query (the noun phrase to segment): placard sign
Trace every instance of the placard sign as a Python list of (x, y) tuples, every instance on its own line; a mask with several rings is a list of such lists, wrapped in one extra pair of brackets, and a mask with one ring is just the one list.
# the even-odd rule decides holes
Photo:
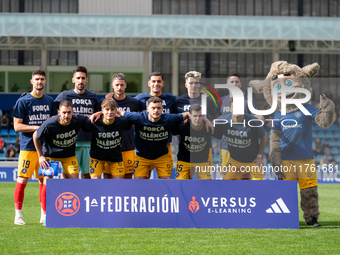
[(208, 181), (202, 180), (69, 180), (50, 179), (47, 183), (47, 228), (54, 228), (180, 228), (299, 228), (297, 185), (296, 181), (237, 181), (215, 180)]

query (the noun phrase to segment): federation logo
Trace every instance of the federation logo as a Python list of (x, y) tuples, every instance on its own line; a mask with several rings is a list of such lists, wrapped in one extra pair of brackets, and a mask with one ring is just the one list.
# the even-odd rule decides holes
[(20, 171), (24, 174), (28, 173), (27, 172), (27, 170), (25, 168)]
[(195, 196), (193, 196), (192, 198), (192, 202), (191, 200), (189, 204), (189, 209), (192, 213), (196, 213), (199, 209), (199, 203), (195, 200)]
[(282, 199), (283, 198), (280, 198), (275, 201), (277, 202), (273, 204), (272, 203), (271, 208), (270, 208), (266, 210), (266, 213), (290, 213), (290, 211)]
[(56, 209), (61, 215), (66, 216), (71, 216), (77, 213), (80, 207), (80, 201), (78, 197), (73, 193), (69, 192), (64, 192), (58, 196), (55, 202), (55, 205)]
[(297, 118), (301, 117), (301, 112), (296, 112), (295, 115)]

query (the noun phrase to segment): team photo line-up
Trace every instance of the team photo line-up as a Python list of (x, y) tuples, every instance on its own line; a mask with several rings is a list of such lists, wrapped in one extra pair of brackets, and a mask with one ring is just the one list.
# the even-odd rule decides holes
[[(87, 69), (80, 65), (73, 70), (72, 82), (75, 89), (61, 92), (54, 100), (43, 93), (46, 82), (44, 70), (35, 70), (30, 81), (33, 87), (31, 93), (25, 93), (17, 100), (13, 114), (15, 131), (20, 132), (20, 153), (18, 163), (18, 177), (14, 193), (15, 211), (15, 224), (24, 225), (22, 210), (24, 191), (28, 181), (34, 174), (39, 181), (39, 197), (41, 205), (40, 223), (46, 222), (46, 180), (53, 177), (53, 171), (48, 171), (51, 162), (60, 162), (63, 168), (61, 178), (77, 179), (81, 172), (81, 178), (90, 179), (112, 178), (117, 179), (149, 179), (151, 170), (155, 168), (160, 179), (171, 179), (173, 164), (171, 147), (172, 135), (179, 135), (179, 146), (175, 171), (175, 179), (191, 179), (196, 172), (198, 179), (205, 180), (211, 179), (212, 153), (211, 136), (221, 140), (220, 165), (225, 179), (234, 180), (263, 180), (263, 155), (267, 141), (267, 133), (262, 124), (265, 117), (250, 113), (246, 96), (244, 96), (244, 114), (233, 114), (233, 106), (238, 100), (230, 93), (222, 98), (217, 105), (211, 97), (207, 97), (204, 104), (200, 84), (201, 73), (192, 70), (185, 74), (185, 85), (188, 93), (178, 97), (162, 92), (164, 86), (163, 75), (159, 72), (154, 72), (149, 75), (148, 85), (151, 92), (131, 97), (124, 93), (127, 85), (124, 73), (115, 73), (112, 78), (113, 93), (106, 94), (106, 98), (99, 102), (95, 93), (84, 88), (88, 82)], [(301, 205), (307, 225), (320, 226), (317, 221), (319, 214), (316, 172), (306, 165), (315, 164), (311, 143), (311, 127), (314, 120), (320, 127), (327, 127), (333, 124), (334, 104), (324, 96), (320, 95), (320, 110), (309, 104), (303, 105), (312, 115), (305, 115), (294, 105), (287, 109), (287, 115), (281, 115), (281, 94), (278, 93), (278, 108), (274, 119), (281, 120), (286, 119), (289, 125), (282, 127), (279, 121), (274, 121), (270, 139), (270, 154), (273, 166), (280, 170), (275, 172), (280, 180), (298, 180), (301, 194)], [(266, 79), (262, 81), (251, 81), (249, 85), (254, 88), (256, 93), (262, 93), (270, 106), (272, 102), (271, 90), (291, 87), (308, 89), (310, 85), (309, 79), (317, 72), (319, 65), (301, 68), (283, 61), (274, 62)], [(240, 76), (232, 74), (227, 77), (227, 83), (241, 88)], [(214, 125), (211, 120), (224, 120), (224, 125)], [(305, 128), (303, 132), (295, 127), (295, 121)], [(299, 93), (295, 93), (291, 98), (303, 98)], [(253, 100), (253, 108), (259, 109), (258, 105)], [(293, 170), (283, 171), (283, 167)], [(206, 109), (203, 113), (203, 104)]]

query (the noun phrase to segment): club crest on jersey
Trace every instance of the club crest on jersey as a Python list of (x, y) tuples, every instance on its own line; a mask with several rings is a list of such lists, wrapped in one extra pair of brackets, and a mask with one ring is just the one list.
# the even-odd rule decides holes
[(27, 170), (25, 168), (20, 171), (24, 174), (28, 173), (27, 172)]
[(301, 118), (301, 112), (296, 112), (295, 115), (295, 117), (299, 118), (300, 116)]

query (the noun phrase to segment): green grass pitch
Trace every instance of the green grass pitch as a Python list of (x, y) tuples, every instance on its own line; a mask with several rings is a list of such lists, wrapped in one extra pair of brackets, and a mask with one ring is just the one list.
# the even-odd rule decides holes
[(23, 226), (17, 226), (13, 224), (14, 218), (14, 207), (13, 196), (15, 183), (0, 183), (0, 254), (128, 254), (340, 254), (340, 185), (332, 184), (319, 184), (320, 204), (320, 222), (323, 227), (315, 228), (305, 226), (300, 209), (300, 230), (256, 229), (123, 229), (48, 229), (39, 224), (40, 212), (40, 204), (38, 198), (38, 183), (29, 183), (26, 188), (23, 210), (24, 219), (27, 225)]

